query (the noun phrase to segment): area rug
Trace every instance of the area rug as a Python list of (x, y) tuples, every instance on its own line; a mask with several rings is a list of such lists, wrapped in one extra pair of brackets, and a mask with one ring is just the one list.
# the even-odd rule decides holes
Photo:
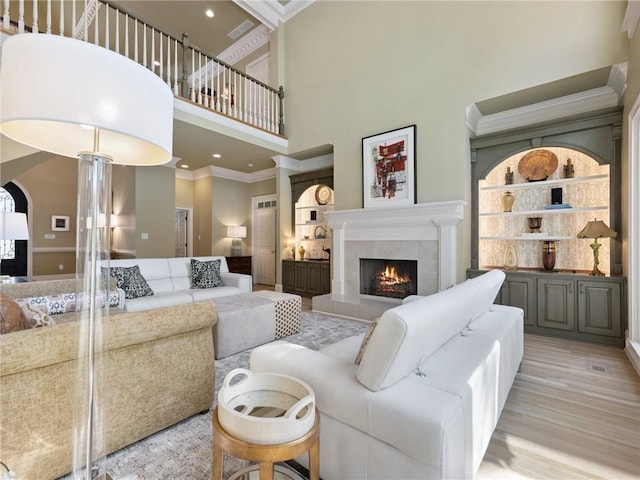
[[(107, 470), (113, 480), (210, 480), (212, 476), (212, 416), (211, 411), (205, 414), (197, 415), (110, 455), (107, 459)], [(349, 336), (361, 334), (366, 330), (366, 324), (330, 317), (310, 312), (302, 312), (302, 325), (300, 333), (282, 339), (316, 350)], [(250, 349), (215, 361), (216, 380), (215, 399), (227, 373), (237, 367), (249, 368)], [(249, 465), (246, 461), (225, 454), (223, 477), (227, 478), (237, 471)], [(70, 480), (72, 475), (67, 475), (59, 480)]]

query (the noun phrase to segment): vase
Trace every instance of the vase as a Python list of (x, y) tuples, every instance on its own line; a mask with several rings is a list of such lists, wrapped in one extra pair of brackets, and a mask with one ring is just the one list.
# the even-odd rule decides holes
[(542, 260), (544, 269), (548, 271), (552, 271), (554, 269), (556, 260), (556, 256), (555, 241), (543, 241), (543, 247)]
[(513, 270), (517, 269), (517, 264), (518, 262), (516, 249), (514, 244), (508, 241), (505, 247), (503, 257), (503, 265), (505, 269), (509, 270)]
[(511, 212), (515, 199), (514, 195), (509, 191), (506, 191), (501, 198), (501, 203), (503, 211), (504, 212)]
[(303, 246), (300, 246), (298, 250), (298, 252), (300, 260), (304, 260), (305, 252), (305, 250)]
[(528, 217), (527, 220), (530, 233), (539, 233), (541, 227), (542, 217)]

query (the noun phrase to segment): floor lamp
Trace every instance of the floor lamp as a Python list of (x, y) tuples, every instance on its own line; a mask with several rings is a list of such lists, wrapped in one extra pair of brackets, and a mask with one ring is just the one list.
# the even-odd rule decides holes
[(98, 229), (100, 215), (111, 212), (111, 163), (127, 165), (158, 165), (170, 161), (172, 152), (173, 96), (166, 84), (149, 70), (123, 56), (89, 43), (60, 36), (27, 33), (16, 35), (4, 41), (0, 74), (0, 131), (8, 137), (35, 148), (64, 156), (79, 158), (78, 175), (76, 257), (77, 292), (87, 300), (75, 319), (80, 322), (79, 362), (74, 410), (74, 443), (73, 476), (78, 479), (108, 478), (104, 467), (106, 451), (103, 426), (104, 362), (100, 355), (105, 333), (104, 325), (109, 312), (98, 307), (96, 300), (99, 292), (108, 288), (108, 283), (100, 274), (101, 266), (108, 266), (109, 250), (109, 225)]

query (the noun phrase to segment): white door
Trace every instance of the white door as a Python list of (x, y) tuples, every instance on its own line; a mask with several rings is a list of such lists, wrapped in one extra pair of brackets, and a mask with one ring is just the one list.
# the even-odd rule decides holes
[(267, 196), (254, 198), (253, 231), (253, 258), (255, 283), (270, 285), (275, 285), (276, 237), (276, 203), (275, 196)]

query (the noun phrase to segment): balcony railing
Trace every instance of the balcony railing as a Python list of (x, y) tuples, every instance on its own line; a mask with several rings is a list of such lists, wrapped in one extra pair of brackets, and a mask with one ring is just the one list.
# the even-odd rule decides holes
[(130, 12), (107, 0), (3, 0), (2, 29), (11, 33), (42, 33), (67, 36), (93, 43), (125, 56), (151, 70), (163, 79), (171, 89), (176, 97), (181, 97), (209, 110), (274, 134), (284, 135), (283, 87), (276, 90), (189, 44), (188, 34), (178, 38), (166, 33), (160, 28), (136, 17)]

